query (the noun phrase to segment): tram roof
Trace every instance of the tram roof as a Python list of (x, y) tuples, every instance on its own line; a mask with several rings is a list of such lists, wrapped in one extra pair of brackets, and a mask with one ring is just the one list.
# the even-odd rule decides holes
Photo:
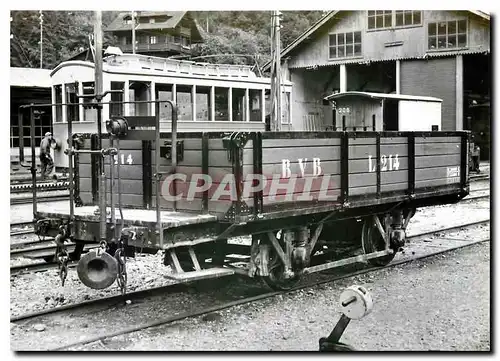
[(10, 86), (22, 87), (41, 88), (51, 88), (51, 71), (47, 69), (28, 68), (14, 67), (10, 67)]
[[(248, 65), (216, 64), (150, 56), (137, 54), (124, 54), (120, 55), (112, 55), (103, 59), (103, 72), (121, 73), (140, 72), (150, 76), (159, 76), (167, 74), (171, 76), (185, 76), (209, 79), (224, 79), (238, 81), (253, 81), (262, 82), (270, 79), (257, 76), (252, 69), (253, 67)], [(50, 74), (52, 76), (63, 67), (68, 66), (78, 66), (95, 68), (93, 62), (77, 60), (64, 61), (54, 68)], [(290, 81), (283, 81), (283, 85), (291, 85)]]
[(442, 102), (442, 99), (433, 97), (423, 96), (408, 95), (398, 94), (376, 93), (355, 91), (349, 91), (347, 92), (335, 93), (325, 97), (325, 100), (333, 100), (342, 98), (347, 97), (364, 97), (374, 99), (383, 99), (406, 100), (414, 101), (433, 102)]

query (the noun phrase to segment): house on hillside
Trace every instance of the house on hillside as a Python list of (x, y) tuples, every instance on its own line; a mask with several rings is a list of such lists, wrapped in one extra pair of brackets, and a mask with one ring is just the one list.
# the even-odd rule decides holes
[(203, 41), (197, 24), (190, 12), (182, 11), (137, 11), (133, 20), (131, 12), (126, 12), (120, 13), (112, 23), (103, 30), (106, 32), (111, 33), (118, 39), (114, 45), (118, 47), (125, 53), (132, 53), (132, 34), (135, 28), (136, 45), (135, 49), (136, 53), (154, 56), (165, 57), (176, 55), (189, 55), (191, 52), (191, 45)]
[[(315, 124), (314, 129), (325, 129), (334, 123), (335, 112), (330, 103), (323, 101), (324, 97), (335, 92), (358, 91), (435, 97), (442, 99), (442, 130), (489, 129), (489, 116), (485, 117), (485, 111), (477, 112), (477, 105), (489, 104), (491, 83), (490, 24), (490, 15), (482, 11), (368, 10), (364, 11), (331, 11), (281, 51), (283, 77), (293, 82), (293, 98), (292, 102), (293, 128), (299, 130), (307, 129), (311, 123)], [(481, 157), (485, 159), (489, 150), (489, 131), (480, 131), (478, 142), (482, 147)], [(269, 63), (263, 69), (271, 68)]]

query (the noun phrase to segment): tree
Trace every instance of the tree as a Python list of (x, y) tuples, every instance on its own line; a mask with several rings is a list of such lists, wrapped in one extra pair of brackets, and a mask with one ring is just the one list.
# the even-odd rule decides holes
[[(89, 11), (43, 11), (43, 68), (52, 69), (58, 64), (82, 51), (89, 46), (88, 34), (93, 34), (94, 14)], [(11, 66), (22, 67), (40, 67), (40, 15), (38, 11), (11, 11)], [(109, 24), (114, 17), (116, 12), (103, 12), (103, 26)], [(104, 41), (109, 40), (105, 37)]]

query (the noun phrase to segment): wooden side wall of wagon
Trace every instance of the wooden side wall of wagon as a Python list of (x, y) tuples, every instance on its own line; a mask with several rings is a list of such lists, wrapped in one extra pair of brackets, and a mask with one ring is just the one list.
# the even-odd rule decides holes
[[(242, 166), (243, 182), (242, 199), (249, 214), (258, 215), (258, 219), (269, 217), (321, 212), (329, 210), (374, 206), (386, 203), (402, 202), (442, 196), (456, 196), (457, 200), (468, 192), (467, 172), (464, 157), (467, 153), (467, 133), (423, 132), (364, 132), (298, 133), (263, 133), (258, 140), (259, 144), (255, 148), (251, 141), (242, 150), (244, 162)], [(253, 180), (255, 172), (262, 175), (263, 185), (258, 188)]]

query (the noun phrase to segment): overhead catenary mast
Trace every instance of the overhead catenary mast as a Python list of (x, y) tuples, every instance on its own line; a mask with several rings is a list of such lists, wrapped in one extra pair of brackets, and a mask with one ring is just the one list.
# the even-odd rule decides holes
[(277, 131), (281, 130), (282, 109), (281, 108), (281, 80), (280, 39), (280, 31), (281, 27), (280, 22), (282, 13), (279, 11), (274, 11), (272, 17), (271, 53), (272, 58), (271, 75), (271, 110), (270, 125), (271, 131)]

